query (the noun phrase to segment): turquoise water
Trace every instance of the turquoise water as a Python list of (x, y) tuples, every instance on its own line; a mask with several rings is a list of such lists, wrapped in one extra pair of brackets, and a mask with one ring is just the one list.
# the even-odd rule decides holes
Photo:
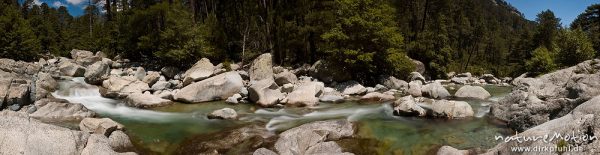
[[(313, 108), (260, 108), (250, 104), (243, 104), (233, 105), (222, 102), (215, 102), (192, 104), (184, 104), (178, 103), (168, 106), (144, 110), (127, 107), (122, 105), (121, 101), (103, 98), (99, 96), (98, 89), (94, 86), (84, 84), (79, 78), (74, 80), (61, 82), (61, 87), (55, 96), (84, 104), (88, 108), (125, 125), (129, 135), (144, 154), (169, 154), (176, 149), (181, 142), (187, 138), (202, 134), (209, 134), (219, 132), (236, 127), (258, 124), (273, 132), (279, 132), (302, 124), (320, 120), (337, 119), (347, 119), (357, 124), (358, 133), (354, 139), (360, 139), (360, 146), (356, 146), (357, 141), (346, 142), (342, 141), (338, 142), (348, 151), (358, 154), (430, 154), (442, 145), (450, 145), (459, 149), (476, 148), (488, 149), (497, 144), (492, 138), (497, 135), (505, 135), (512, 133), (506, 128), (487, 116), (489, 105), (510, 92), (510, 87), (484, 86), (494, 96), (490, 99), (484, 101), (474, 100), (466, 100), (473, 108), (477, 117), (460, 120), (430, 119), (424, 118), (402, 117), (392, 115), (392, 108), (388, 103), (378, 104), (370, 104), (351, 102), (339, 104), (329, 104), (325, 103)], [(232, 108), (238, 112), (239, 120), (211, 120), (206, 118), (206, 114), (225, 107)]]

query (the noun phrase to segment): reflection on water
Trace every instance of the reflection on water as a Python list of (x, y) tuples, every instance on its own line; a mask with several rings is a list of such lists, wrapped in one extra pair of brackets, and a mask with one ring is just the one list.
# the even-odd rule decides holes
[[(401, 153), (406, 154), (424, 154), (443, 145), (450, 145), (460, 149), (480, 147), (481, 148), (490, 148), (497, 143), (492, 139), (496, 135), (505, 135), (509, 133), (508, 129), (494, 123), (487, 115), (489, 111), (489, 105), (510, 92), (510, 87), (484, 86), (493, 96), (490, 100), (466, 100), (473, 108), (476, 113), (476, 117), (462, 120), (448, 120), (405, 117), (394, 116), (390, 104), (365, 104), (355, 103), (331, 104), (324, 103), (314, 108), (259, 108), (249, 104), (232, 105), (221, 102), (214, 102), (194, 104), (177, 104), (145, 110), (124, 106), (121, 101), (101, 97), (96, 86), (85, 84), (82, 78), (75, 78), (71, 80), (60, 82), (60, 89), (53, 94), (58, 98), (66, 99), (72, 102), (80, 103), (103, 116), (111, 118), (125, 125), (128, 133), (135, 141), (138, 146), (160, 153), (169, 153), (184, 139), (199, 134), (207, 134), (222, 131), (232, 127), (253, 124), (266, 124), (264, 128), (274, 132), (279, 132), (302, 124), (319, 120), (338, 119), (347, 119), (357, 123), (359, 127), (357, 137), (377, 141), (386, 145), (374, 146), (378, 153), (383, 154)], [(224, 120), (208, 120), (205, 114), (226, 107), (235, 109), (240, 117), (238, 121)]]

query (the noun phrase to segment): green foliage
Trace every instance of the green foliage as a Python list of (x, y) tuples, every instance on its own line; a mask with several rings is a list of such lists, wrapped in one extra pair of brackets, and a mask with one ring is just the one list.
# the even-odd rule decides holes
[(547, 11), (543, 11), (537, 15), (536, 22), (537, 20), (538, 25), (536, 29), (537, 31), (534, 38), (535, 43), (537, 43), (537, 46), (543, 46), (550, 50), (554, 50), (554, 44), (556, 39), (557, 39), (560, 26), (560, 19), (556, 18), (553, 12), (549, 10), (545, 10)]
[(555, 63), (554, 62), (553, 55), (547, 48), (543, 47), (539, 47), (533, 51), (531, 59), (526, 61), (526, 67), (529, 72), (531, 76), (536, 76), (550, 72), (556, 69), (557, 67)]
[(559, 48), (560, 48), (557, 59), (558, 63), (563, 66), (572, 66), (577, 64), (586, 60), (592, 59), (595, 53), (591, 42), (586, 35), (580, 28), (573, 30), (566, 30), (562, 32), (557, 42)]
[(596, 56), (600, 56), (600, 4), (594, 4), (590, 6), (586, 8), (586, 10), (575, 19), (571, 25), (571, 29), (575, 29), (580, 28), (588, 35), (588, 37), (591, 41), (596, 52)]
[(35, 60), (40, 49), (40, 41), (36, 38), (32, 29), (27, 22), (27, 20), (23, 19), (15, 5), (9, 5), (4, 3), (0, 3), (0, 57), (5, 58), (17, 59), (22, 60)]
[(395, 25), (394, 18), (395, 11), (389, 4), (384, 1), (370, 0), (336, 0), (336, 4), (335, 12), (337, 24), (321, 35), (325, 45), (320, 48), (331, 55), (329, 60), (346, 67), (347, 70), (353, 72), (356, 78), (365, 80), (367, 78), (375, 77), (375, 73), (381, 73), (389, 69), (393, 75), (406, 75), (412, 66), (402, 51), (403, 47), (403, 38)]

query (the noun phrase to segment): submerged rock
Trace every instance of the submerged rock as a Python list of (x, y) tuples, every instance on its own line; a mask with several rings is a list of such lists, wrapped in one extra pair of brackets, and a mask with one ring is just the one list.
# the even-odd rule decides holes
[(455, 94), (456, 97), (463, 98), (468, 98), (483, 99), (481, 100), (491, 97), (491, 94), (484, 89), (484, 88), (480, 86), (476, 86), (464, 85), (466, 86), (462, 86)]
[(178, 101), (190, 103), (195, 103), (226, 99), (234, 94), (238, 93), (243, 86), (243, 82), (241, 76), (236, 72), (228, 72), (191, 84), (183, 88), (177, 93), (174, 95), (174, 99)]
[(304, 154), (352, 154), (350, 153), (344, 153), (339, 145), (332, 141), (350, 137), (354, 134), (353, 124), (345, 120), (333, 120), (331, 121), (319, 121), (299, 126), (288, 130), (280, 134), (279, 138), (275, 144), (275, 150), (281, 155)]

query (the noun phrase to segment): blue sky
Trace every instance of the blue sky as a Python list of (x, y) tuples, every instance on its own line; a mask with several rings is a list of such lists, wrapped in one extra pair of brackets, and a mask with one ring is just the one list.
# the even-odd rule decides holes
[[(40, 5), (38, 4), (47, 3), (49, 6), (57, 8), (61, 6), (66, 6), (70, 14), (74, 16), (78, 16), (82, 14), (84, 9), (88, 4), (88, 0), (34, 0), (34, 3)], [(104, 3), (106, 1), (102, 0), (100, 2), (100, 3)], [(98, 1), (96, 0), (92, 0), (92, 2), (94, 1)], [(22, 0), (21, 0), (19, 1), (24, 1)]]
[(549, 10), (553, 11), (556, 16), (561, 19), (562, 26), (569, 26), (571, 22), (589, 6), (592, 4), (596, 4), (600, 3), (600, 0), (505, 0), (509, 3), (515, 7), (524, 14), (526, 18), (533, 21), (536, 17), (536, 15), (542, 11), (549, 9)]
[[(557, 17), (561, 19), (562, 26), (567, 26), (581, 13), (585, 10), (588, 5), (600, 3), (600, 0), (505, 0), (515, 7), (524, 14), (527, 19), (531, 20), (535, 20), (537, 14), (544, 10), (549, 9), (553, 11)], [(83, 14), (83, 10), (88, 3), (88, 0), (35, 0), (36, 4), (47, 3), (52, 7), (66, 6), (72, 15), (77, 16)], [(100, 4), (104, 2), (104, 0), (100, 0)]]

